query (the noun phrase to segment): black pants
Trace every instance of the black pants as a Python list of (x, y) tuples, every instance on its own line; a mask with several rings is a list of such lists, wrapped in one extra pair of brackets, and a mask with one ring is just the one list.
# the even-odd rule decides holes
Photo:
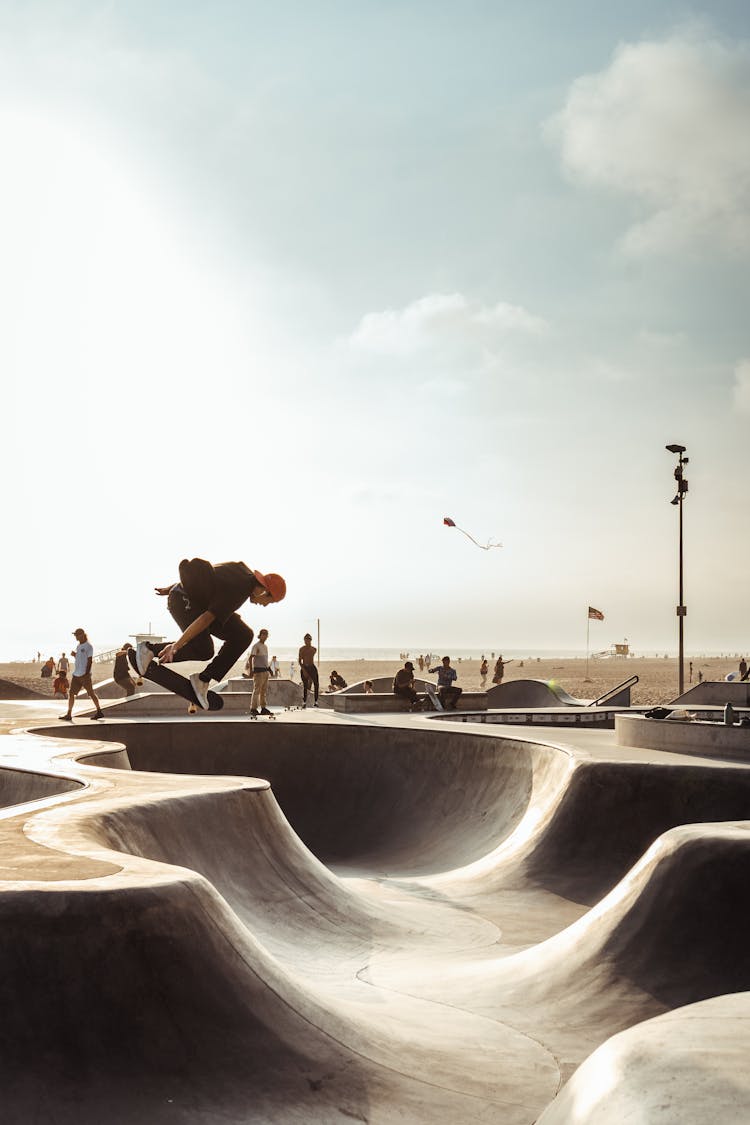
[(124, 691), (127, 697), (129, 697), (135, 694), (135, 685), (132, 679), (128, 676), (127, 680), (123, 679), (114, 680)]
[(462, 688), (458, 687), (444, 687), (439, 690), (438, 696), (445, 709), (456, 709), (456, 705), (458, 700), (462, 694)]
[(303, 702), (307, 702), (308, 688), (312, 685), (314, 689), (314, 701), (317, 702), (319, 695), (319, 680), (318, 669), (316, 665), (301, 665), (301, 675), (303, 690)]
[(413, 688), (407, 687), (394, 687), (393, 694), (398, 697), (406, 699), (413, 705), (420, 701), (417, 693)]
[[(206, 682), (223, 680), (231, 668), (249, 647), (253, 639), (253, 630), (247, 626), (237, 613), (233, 613), (223, 625), (215, 621), (205, 630), (178, 651), (179, 660), (188, 661), (211, 661), (200, 674), (200, 678)], [(168, 610), (182, 632), (205, 611), (205, 606), (195, 605), (182, 586), (178, 584), (168, 594)], [(215, 657), (212, 636), (224, 641)], [(149, 645), (157, 656), (167, 643)]]

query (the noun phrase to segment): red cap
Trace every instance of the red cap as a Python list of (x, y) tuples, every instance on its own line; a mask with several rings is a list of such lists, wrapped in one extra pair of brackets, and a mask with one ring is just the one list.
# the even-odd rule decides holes
[(253, 574), (258, 581), (272, 596), (273, 602), (279, 602), (286, 596), (286, 583), (283, 577), (274, 573), (264, 574), (254, 569)]

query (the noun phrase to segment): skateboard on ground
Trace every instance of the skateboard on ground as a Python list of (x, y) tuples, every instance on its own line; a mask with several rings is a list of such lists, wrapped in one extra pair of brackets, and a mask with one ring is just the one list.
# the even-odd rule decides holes
[[(156, 683), (186, 700), (189, 705), (196, 707), (199, 711), (203, 710), (195, 694), (188, 678), (175, 671), (167, 665), (160, 664), (155, 656), (147, 668), (143, 678)], [(219, 693), (209, 690), (207, 694), (209, 705), (209, 711), (220, 711), (224, 706), (224, 699)], [(135, 650), (131, 649), (128, 653), (128, 659), (134, 669), (138, 672), (135, 660)]]
[(430, 682), (426, 682), (425, 687), (426, 694), (430, 701), (433, 707), (437, 711), (443, 711), (444, 709), (443, 705), (438, 696), (435, 686)]

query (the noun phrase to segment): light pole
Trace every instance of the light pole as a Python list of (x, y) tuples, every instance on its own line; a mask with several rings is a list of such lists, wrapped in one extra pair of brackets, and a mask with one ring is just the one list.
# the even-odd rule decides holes
[(667, 450), (678, 455), (678, 462), (674, 472), (674, 477), (677, 483), (677, 493), (670, 503), (678, 507), (679, 515), (679, 603), (676, 608), (678, 620), (678, 682), (679, 688), (678, 695), (682, 695), (684, 691), (684, 620), (687, 611), (684, 603), (683, 584), (683, 502), (688, 490), (688, 482), (684, 477), (684, 466), (689, 463), (689, 458), (685, 457), (686, 447), (676, 443), (665, 446)]

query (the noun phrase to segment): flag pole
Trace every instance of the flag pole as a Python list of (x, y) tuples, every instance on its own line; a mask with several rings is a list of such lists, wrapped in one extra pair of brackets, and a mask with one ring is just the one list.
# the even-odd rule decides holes
[(590, 632), (590, 615), (587, 607), (587, 630), (586, 653), (586, 663), (585, 682), (589, 682), (589, 650), (590, 644), (589, 640)]

